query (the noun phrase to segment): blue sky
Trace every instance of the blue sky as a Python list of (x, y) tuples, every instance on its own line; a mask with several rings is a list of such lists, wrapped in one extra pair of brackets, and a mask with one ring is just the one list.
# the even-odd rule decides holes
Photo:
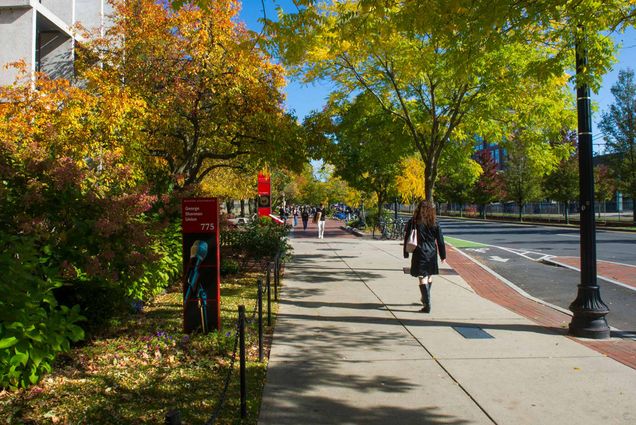
[[(636, 70), (636, 30), (632, 27), (624, 34), (615, 34), (613, 37), (616, 43), (621, 43), (622, 47), (617, 54), (617, 62), (614, 66), (613, 70), (604, 76), (601, 88), (598, 93), (592, 93), (592, 100), (599, 106), (593, 116), (595, 151), (602, 151), (602, 138), (596, 127), (601, 112), (607, 110), (613, 101), (613, 97), (610, 90), (612, 85), (616, 82), (619, 70), (630, 68)], [(290, 80), (286, 90), (287, 97), (286, 104), (288, 110), (294, 110), (296, 115), (300, 120), (313, 110), (321, 110), (330, 91), (331, 85), (327, 82), (305, 85), (297, 81)], [(291, 0), (244, 0), (240, 17), (251, 30), (259, 31), (261, 27), (258, 19), (263, 17), (263, 2), (266, 16), (271, 19), (276, 17), (276, 8), (280, 7), (287, 12), (292, 12), (296, 9)]]

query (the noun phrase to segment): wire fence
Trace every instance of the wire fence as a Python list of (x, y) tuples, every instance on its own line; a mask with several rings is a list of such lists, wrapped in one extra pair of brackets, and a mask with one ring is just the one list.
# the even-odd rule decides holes
[[(258, 334), (258, 342), (259, 362), (263, 362), (263, 295), (267, 292), (267, 314), (268, 326), (271, 326), (271, 276), (273, 270), (275, 294), (275, 299), (278, 299), (278, 292), (282, 255), (277, 252), (273, 262), (268, 262), (266, 268), (266, 285), (264, 286), (261, 278), (257, 279), (257, 295), (254, 307), (248, 318), (245, 314), (245, 305), (238, 306), (238, 318), (235, 330), (235, 336), (233, 348), (222, 391), (217, 399), (216, 406), (205, 425), (214, 425), (223, 410), (234, 372), (237, 355), (240, 363), (239, 373), (240, 385), (240, 417), (244, 419), (247, 415), (246, 399), (247, 395), (246, 378), (245, 332), (249, 325), (257, 324)], [(165, 420), (165, 425), (181, 425), (181, 412), (177, 410), (172, 410), (167, 413)]]

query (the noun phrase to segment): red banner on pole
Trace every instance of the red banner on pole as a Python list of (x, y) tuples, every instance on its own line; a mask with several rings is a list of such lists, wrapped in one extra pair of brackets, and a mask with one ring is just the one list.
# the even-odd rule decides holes
[(258, 178), (258, 213), (259, 217), (268, 216), (271, 214), (271, 185), (270, 176), (263, 173), (259, 171)]

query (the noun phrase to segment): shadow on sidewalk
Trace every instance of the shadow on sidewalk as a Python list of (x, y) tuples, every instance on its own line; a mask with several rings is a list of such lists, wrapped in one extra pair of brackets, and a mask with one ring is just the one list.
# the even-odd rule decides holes
[[(392, 406), (384, 406), (380, 405), (375, 407), (361, 406), (360, 407), (330, 398), (317, 396), (308, 396), (302, 397), (302, 403), (293, 403), (289, 400), (282, 401), (291, 391), (281, 391), (280, 387), (271, 388), (281, 396), (281, 403), (273, 402), (269, 407), (276, 412), (274, 419), (277, 423), (290, 424), (299, 420), (298, 411), (301, 410), (305, 412), (302, 419), (306, 423), (316, 423), (333, 425), (345, 424), (385, 425), (389, 424), (412, 425), (462, 425), (474, 422), (470, 420), (465, 420), (441, 413), (441, 409), (437, 407), (424, 407), (408, 409)], [(427, 404), (425, 398), (418, 404)], [(267, 423), (275, 423), (271, 420)]]
[[(403, 333), (387, 330), (372, 330), (362, 333), (354, 333), (340, 327), (308, 326), (299, 331), (297, 323), (282, 321), (278, 329), (277, 344), (291, 348), (292, 357), (286, 357), (283, 352), (277, 363), (270, 363), (268, 370), (268, 388), (273, 396), (267, 410), (265, 424), (294, 424), (299, 423), (384, 425), (389, 424), (464, 425), (472, 422), (444, 414), (426, 398), (427, 391), (434, 392), (435, 388), (422, 388), (408, 379), (396, 377), (393, 368), (403, 368), (405, 361), (419, 362), (433, 360), (428, 356), (406, 359), (394, 352), (395, 345), (416, 344)], [(381, 397), (388, 405), (377, 404), (372, 406), (362, 404), (356, 399), (338, 399), (339, 389), (348, 390), (352, 389), (364, 394), (385, 393), (386, 397)], [(412, 408), (407, 408), (389, 405), (395, 395), (417, 401)], [(369, 370), (365, 363), (377, 363), (376, 374), (362, 373)], [(351, 358), (363, 346), (367, 354), (359, 358)], [(362, 304), (372, 309), (376, 305)]]
[[(427, 315), (419, 313), (423, 319), (407, 319), (403, 318), (397, 319), (390, 317), (350, 316), (326, 316), (322, 315), (318, 317), (309, 315), (283, 313), (278, 316), (291, 318), (289, 319), (328, 322), (359, 323), (374, 324), (388, 326), (431, 327), (447, 327), (464, 326), (477, 327), (487, 330), (502, 330), (520, 332), (528, 332), (551, 335), (567, 335), (567, 329), (554, 327), (547, 327), (539, 325), (525, 324), (509, 324), (477, 323), (473, 321), (449, 321), (428, 319)], [(417, 313), (417, 309), (415, 306), (413, 310), (387, 309), (385, 311), (400, 312)], [(331, 303), (325, 303), (321, 306), (327, 307), (331, 306)], [(298, 305), (294, 302), (287, 302), (291, 305)], [(316, 308), (320, 307), (320, 303), (316, 303)]]
[(348, 268), (327, 268), (322, 270), (318, 270), (314, 268), (303, 268), (303, 269), (291, 267), (287, 270), (286, 278), (296, 281), (320, 284), (332, 282), (346, 281), (351, 282), (363, 280), (369, 280), (381, 278), (384, 275), (377, 273), (369, 272), (365, 272), (357, 270), (352, 270)]
[(383, 309), (384, 305), (380, 303), (347, 303), (331, 302), (327, 303), (312, 301), (296, 301), (282, 300), (282, 299), (278, 302), (281, 304), (287, 304), (299, 307), (308, 308), (318, 308), (322, 307), (341, 308), (353, 309), (374, 310), (378, 310)]

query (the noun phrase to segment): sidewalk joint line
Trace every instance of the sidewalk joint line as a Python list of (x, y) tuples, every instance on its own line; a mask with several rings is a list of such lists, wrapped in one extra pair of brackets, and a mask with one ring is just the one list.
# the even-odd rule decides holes
[[(391, 314), (395, 320), (397, 320), (404, 329), (431, 357), (435, 362), (448, 376), (474, 403), (494, 425), (499, 425), (494, 419), (485, 409), (468, 391), (443, 365), (437, 357), (433, 355), (430, 351), (410, 330), (404, 323), (382, 299), (378, 295), (358, 273), (357, 270), (353, 269), (338, 253), (334, 251), (336, 255), (351, 271), (355, 273), (357, 277), (378, 300), (383, 305), (386, 307), (386, 311)], [(396, 258), (396, 256), (380, 248), (376, 248), (381, 251)]]

